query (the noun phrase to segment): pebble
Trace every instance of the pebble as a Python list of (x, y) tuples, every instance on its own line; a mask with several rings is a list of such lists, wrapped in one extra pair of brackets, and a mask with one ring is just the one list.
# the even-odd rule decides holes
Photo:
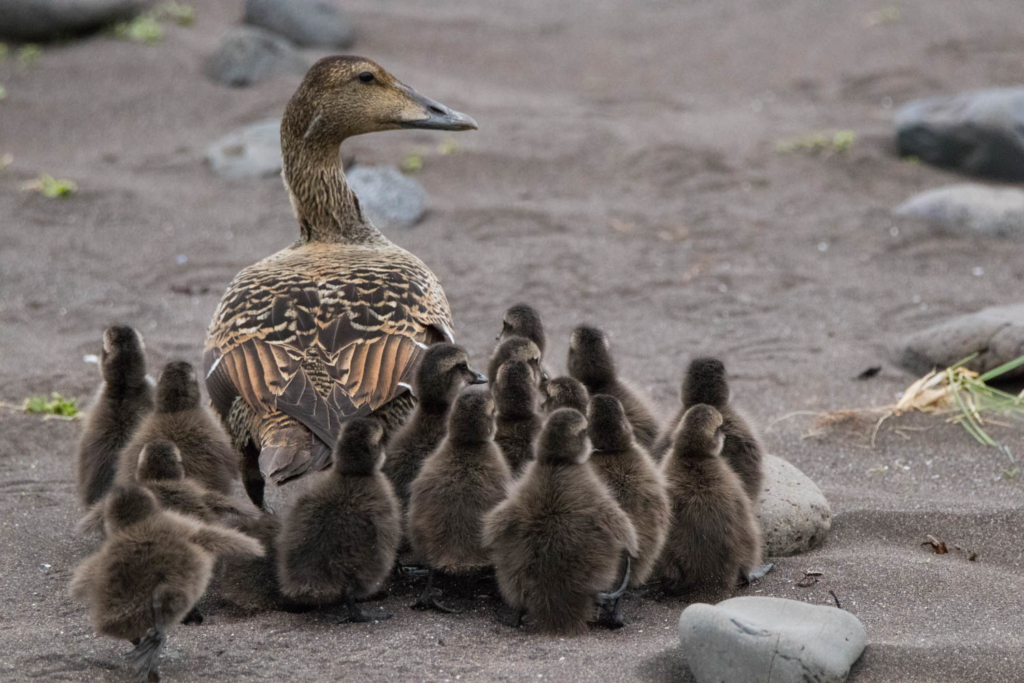
[(246, 0), (244, 21), (248, 24), (269, 30), (289, 40), (296, 45), (304, 47), (347, 48), (354, 42), (355, 32), (350, 20), (334, 3), (321, 0)]
[[(933, 369), (942, 369), (956, 363), (977, 352), (978, 356), (965, 364), (968, 369), (983, 373), (1024, 355), (1024, 304), (1011, 304), (1002, 306), (989, 307), (976, 312), (955, 317), (909, 335), (898, 350), (898, 364), (915, 375), (920, 376)], [(1024, 366), (1003, 374), (1002, 379), (1024, 379)]]
[(756, 516), (761, 527), (764, 541), (764, 553), (766, 557), (792, 556), (803, 553), (821, 544), (827, 536), (831, 526), (832, 514), (827, 500), (815, 483), (800, 470), (785, 460), (774, 455), (766, 454), (763, 462), (764, 480), (755, 510)]
[(149, 3), (145, 0), (0, 0), (0, 39), (19, 41), (43, 41), (57, 39), (70, 35), (79, 34), (99, 29), (113, 22), (129, 18), (144, 9)]
[(255, 27), (238, 26), (232, 28), (221, 40), (217, 48), (205, 61), (204, 72), (211, 81), (234, 87), (245, 87), (260, 83), (280, 73), (304, 74), (309, 66), (307, 60), (286, 40), (272, 33)]

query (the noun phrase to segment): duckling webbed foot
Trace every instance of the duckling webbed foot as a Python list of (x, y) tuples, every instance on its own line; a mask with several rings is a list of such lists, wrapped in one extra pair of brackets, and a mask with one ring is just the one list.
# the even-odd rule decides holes
[(526, 608), (518, 609), (507, 609), (503, 606), (498, 608), (496, 615), (496, 620), (503, 625), (512, 628), (522, 628), (526, 612)]
[(160, 653), (166, 641), (166, 631), (162, 628), (152, 628), (133, 650), (126, 655), (127, 660), (134, 670), (136, 683), (154, 683), (160, 680), (159, 674), (156, 667), (156, 663)]
[(184, 625), (194, 624), (199, 625), (204, 622), (204, 617), (200, 611), (194, 606), (184, 618), (183, 618), (181, 623)]
[(336, 618), (335, 623), (339, 624), (350, 623), (367, 623), (374, 620), (369, 617), (361, 610), (353, 596), (349, 595), (346, 599), (347, 614)]
[(621, 628), (625, 625), (622, 614), (622, 600), (628, 585), (631, 573), (631, 557), (624, 553), (621, 572), (622, 578), (619, 586), (614, 592), (599, 593), (595, 600), (600, 612), (598, 622), (601, 625), (614, 630)]
[(423, 591), (417, 600), (409, 607), (419, 610), (433, 609), (442, 612), (455, 614), (461, 611), (448, 607), (439, 602), (438, 599), (442, 594), (441, 590), (433, 588), (434, 576), (433, 570), (429, 570), (427, 583)]

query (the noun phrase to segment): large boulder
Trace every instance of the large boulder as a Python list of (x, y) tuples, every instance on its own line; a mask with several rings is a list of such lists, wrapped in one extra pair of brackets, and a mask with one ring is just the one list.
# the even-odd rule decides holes
[[(978, 312), (956, 317), (910, 335), (899, 350), (898, 362), (904, 368), (916, 375), (922, 375), (934, 368), (941, 369), (954, 364), (975, 353), (980, 354), (966, 364), (966, 368), (983, 373), (1024, 355), (1024, 303), (986, 308)], [(1002, 375), (1002, 379), (1024, 379), (1024, 366)]]
[(216, 50), (206, 59), (204, 71), (212, 81), (235, 87), (251, 86), (266, 80), (276, 74), (288, 72), (302, 75), (308, 69), (309, 63), (288, 41), (268, 31), (254, 27), (238, 26), (232, 28), (221, 40)]
[(355, 193), (359, 200), (362, 208), (376, 227), (384, 229), (402, 228), (414, 225), (426, 211), (427, 195), (420, 183), (391, 166), (357, 166), (346, 173), (349, 186)]
[(264, 28), (286, 38), (297, 45), (305, 47), (343, 48), (349, 47), (354, 41), (355, 32), (349, 19), (334, 3), (323, 0), (246, 0), (244, 21), (248, 24)]
[(896, 137), (900, 154), (913, 155), (930, 164), (952, 168), (969, 174), (1014, 181), (1024, 181), (1024, 87), (971, 91), (952, 96), (943, 96), (909, 102), (895, 116)]
[(867, 632), (857, 617), (842, 609), (780, 598), (745, 596), (726, 600), (714, 606), (700, 603), (690, 605), (681, 614), (679, 628), (683, 656), (698, 683), (842, 683), (867, 645)]
[(939, 230), (959, 235), (972, 235), (1020, 239), (1024, 238), (1024, 190), (968, 183), (938, 188), (916, 194), (894, 210), (897, 215), (918, 217), (926, 220)]
[(280, 147), (280, 119), (274, 119), (255, 123), (226, 135), (208, 148), (206, 154), (206, 160), (212, 170), (219, 176), (229, 179), (272, 176), (278, 174), (282, 167), (282, 157)]
[(0, 39), (19, 41), (45, 41), (96, 30), (106, 25), (131, 17), (147, 7), (151, 0), (0, 0)]
[(764, 537), (764, 552), (766, 556), (790, 556), (805, 552), (822, 543), (830, 530), (832, 515), (828, 502), (813, 481), (797, 468), (781, 458), (767, 454), (763, 463), (764, 479), (755, 512)]

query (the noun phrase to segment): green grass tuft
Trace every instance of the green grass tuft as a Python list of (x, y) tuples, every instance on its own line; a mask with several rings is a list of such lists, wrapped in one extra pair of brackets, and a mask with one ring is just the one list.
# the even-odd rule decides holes
[(163, 38), (164, 32), (163, 28), (158, 21), (147, 15), (140, 15), (130, 21), (116, 23), (113, 27), (113, 32), (115, 37), (122, 40), (150, 45), (157, 43)]
[(149, 13), (151, 17), (157, 21), (168, 21), (173, 22), (181, 26), (192, 26), (195, 22), (195, 9), (190, 5), (173, 1), (162, 3), (156, 7)]
[(407, 174), (413, 174), (422, 170), (424, 163), (422, 155), (417, 153), (408, 153), (401, 164), (401, 170)]
[(49, 398), (42, 396), (33, 396), (25, 399), (23, 409), (25, 413), (55, 415), (68, 418), (75, 417), (79, 411), (77, 407), (75, 398), (66, 398), (57, 392), (53, 392)]
[(828, 156), (839, 153), (848, 153), (853, 147), (856, 136), (856, 131), (846, 129), (836, 131), (831, 135), (821, 132), (810, 133), (799, 138), (778, 141), (775, 147), (776, 151), (781, 153), (804, 152), (815, 154), (824, 154)]
[(49, 198), (67, 198), (74, 194), (77, 190), (77, 186), (73, 181), (62, 179), (56, 179), (46, 173), (42, 173), (37, 179), (24, 184), (23, 189), (37, 191)]
[(2, 100), (6, 98), (7, 94), (6, 88), (1, 84), (0, 85), (0, 100)]
[(18, 49), (17, 60), (19, 69), (28, 69), (38, 63), (41, 58), (43, 51), (37, 44), (27, 44)]

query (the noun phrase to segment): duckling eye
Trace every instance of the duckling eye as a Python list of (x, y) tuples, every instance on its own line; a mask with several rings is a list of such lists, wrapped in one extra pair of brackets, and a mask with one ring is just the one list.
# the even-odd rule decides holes
[(462, 361), (458, 364), (458, 368), (462, 370), (468, 370), (468, 362), (466, 361)]
[(368, 84), (374, 82), (375, 80), (374, 74), (370, 72), (363, 72), (358, 75), (358, 78), (361, 83)]

